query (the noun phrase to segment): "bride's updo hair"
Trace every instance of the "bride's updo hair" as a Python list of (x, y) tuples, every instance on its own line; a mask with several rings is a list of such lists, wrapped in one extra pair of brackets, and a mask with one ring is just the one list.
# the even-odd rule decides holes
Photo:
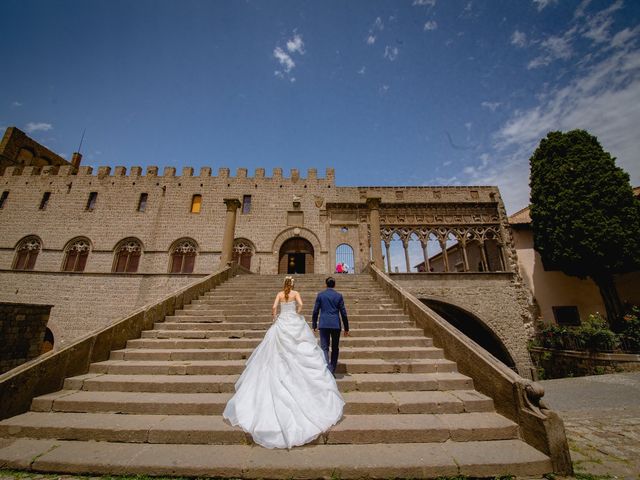
[(286, 276), (284, 282), (283, 288), (285, 299), (285, 301), (288, 301), (289, 295), (293, 287), (294, 283), (294, 278), (290, 276)]

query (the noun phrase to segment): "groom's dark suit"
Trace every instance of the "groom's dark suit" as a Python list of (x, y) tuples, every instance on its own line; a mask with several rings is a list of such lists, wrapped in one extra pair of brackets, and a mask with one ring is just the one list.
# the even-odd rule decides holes
[[(320, 345), (324, 353), (327, 364), (332, 373), (335, 373), (339, 352), (339, 342), (341, 330), (341, 318), (345, 332), (349, 332), (348, 318), (342, 294), (336, 291), (332, 288), (328, 288), (317, 295), (312, 316), (312, 325), (314, 332), (318, 327), (318, 315), (319, 317)], [(329, 347), (331, 343), (331, 356), (329, 356)]]

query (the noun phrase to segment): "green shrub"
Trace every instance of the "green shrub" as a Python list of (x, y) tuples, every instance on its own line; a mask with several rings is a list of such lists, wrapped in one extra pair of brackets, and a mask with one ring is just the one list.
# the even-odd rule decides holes
[(590, 351), (610, 351), (614, 350), (618, 347), (619, 343), (617, 335), (611, 331), (608, 322), (598, 313), (591, 315), (577, 327), (572, 332), (575, 337), (578, 348)]
[(620, 334), (620, 340), (621, 338), (623, 348), (628, 351), (635, 352), (640, 352), (640, 306), (633, 306), (627, 314), (623, 318), (623, 328)]

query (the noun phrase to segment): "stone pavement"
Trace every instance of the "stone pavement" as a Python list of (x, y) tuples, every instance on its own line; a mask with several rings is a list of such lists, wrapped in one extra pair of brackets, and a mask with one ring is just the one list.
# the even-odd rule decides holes
[(576, 473), (636, 480), (640, 479), (640, 373), (622, 373), (607, 375), (549, 380), (540, 382), (545, 388), (544, 400), (549, 407), (559, 412), (564, 421)]

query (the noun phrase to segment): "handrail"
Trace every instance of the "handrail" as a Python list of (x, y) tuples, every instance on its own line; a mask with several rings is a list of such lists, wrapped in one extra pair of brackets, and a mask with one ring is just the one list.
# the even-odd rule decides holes
[(460, 372), (471, 377), (477, 390), (489, 396), (494, 400), (496, 411), (518, 424), (524, 441), (549, 456), (553, 464), (554, 472), (564, 475), (571, 475), (573, 470), (563, 422), (556, 412), (549, 409), (541, 399), (545, 392), (541, 385), (520, 376), (463, 334), (379, 269), (372, 263), (366, 269), (394, 300), (401, 305), (406, 314), (433, 339), (435, 345), (443, 349), (450, 360), (455, 361)]
[(98, 329), (83, 336), (61, 349), (51, 351), (40, 356), (0, 375), (0, 420), (29, 411), (32, 398), (62, 389), (66, 378), (87, 373), (91, 363), (108, 359), (112, 350), (124, 348), (128, 340), (140, 337), (141, 331), (151, 329), (154, 323), (163, 321), (166, 317), (206, 292), (236, 275), (250, 273), (247, 269), (238, 265), (229, 265), (176, 291), (160, 300), (142, 307), (105, 327)]

